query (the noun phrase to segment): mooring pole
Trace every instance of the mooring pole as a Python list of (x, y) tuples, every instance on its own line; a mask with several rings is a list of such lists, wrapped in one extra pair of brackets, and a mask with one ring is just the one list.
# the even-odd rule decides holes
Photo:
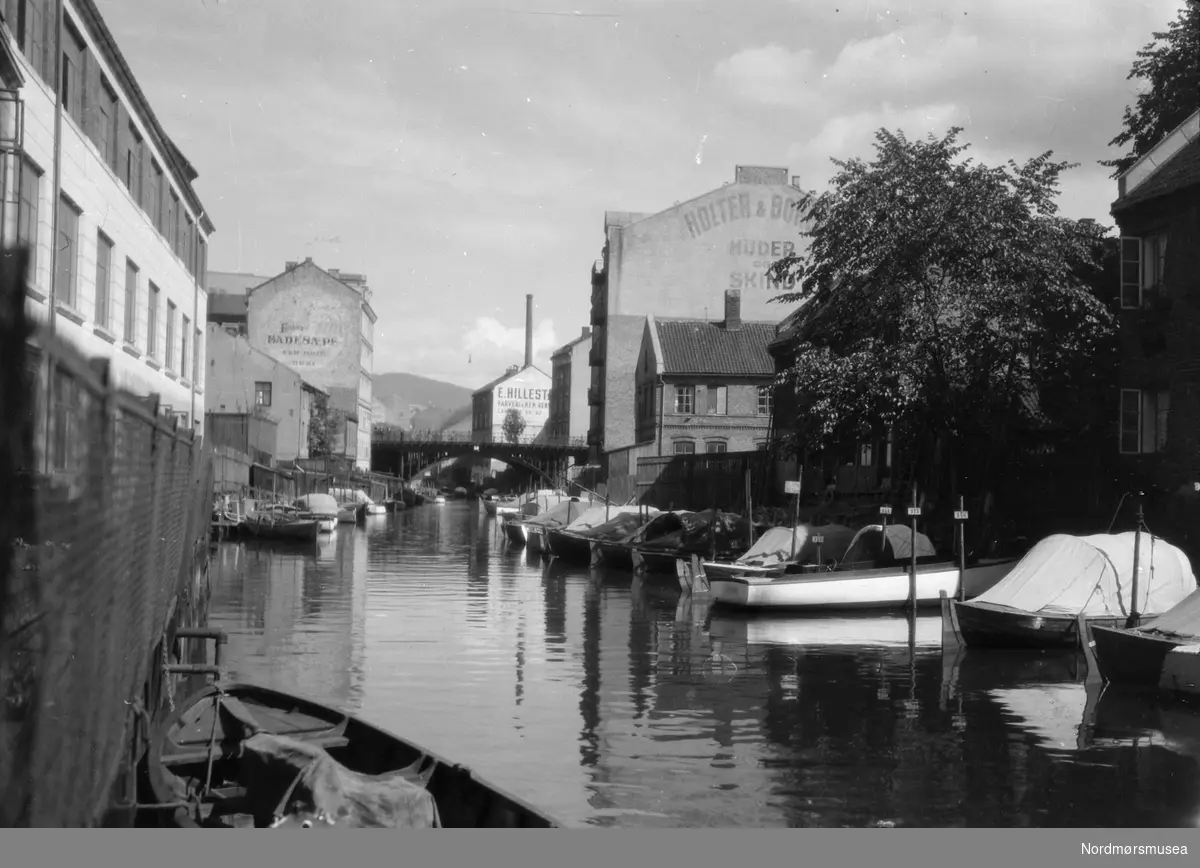
[(921, 511), (918, 505), (917, 489), (914, 483), (912, 494), (912, 505), (907, 509), (910, 517), (910, 562), (909, 585), (909, 598), (908, 602), (910, 609), (915, 610), (917, 606), (917, 557), (916, 548), (917, 520)]
[(965, 600), (965, 573), (966, 567), (965, 544), (965, 524), (969, 516), (965, 509), (964, 498), (960, 496), (959, 507), (954, 516), (957, 523), (957, 532), (959, 555), (959, 577), (957, 597), (959, 601)]
[(1126, 630), (1138, 626), (1139, 620), (1138, 604), (1140, 564), (1140, 547), (1141, 531), (1144, 521), (1144, 517), (1142, 500), (1143, 492), (1138, 492), (1133, 557), (1132, 580), (1130, 612), (1126, 622)]
[[(801, 466), (798, 472), (798, 476), (794, 486), (793, 521), (791, 532), (791, 551), (790, 560), (795, 560), (796, 550), (796, 528), (798, 525), (798, 520), (803, 474), (803, 466)], [(793, 486), (789, 483), (785, 483), (785, 488)]]
[(881, 560), (886, 550), (888, 518), (892, 512), (892, 507), (888, 504), (884, 504), (880, 506), (879, 512), (881, 519), (881, 540), (878, 558)]

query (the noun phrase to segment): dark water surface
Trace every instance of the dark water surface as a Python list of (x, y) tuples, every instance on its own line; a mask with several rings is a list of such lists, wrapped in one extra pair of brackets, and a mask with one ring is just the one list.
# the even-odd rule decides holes
[(282, 549), (223, 542), (215, 554), (210, 624), (227, 630), (229, 679), (254, 681), (335, 704), (480, 772), (484, 777), (548, 810), (568, 825), (691, 827), (720, 826), (1195, 826), (1200, 815), (1200, 712), (1184, 706), (1160, 707), (1129, 693), (1086, 691), (1076, 656), (964, 652), (942, 659), (939, 617), (746, 617), (680, 600), (673, 581), (633, 582), (629, 574), (550, 565), (505, 544), (479, 503), (460, 500), (345, 525), (310, 548)]

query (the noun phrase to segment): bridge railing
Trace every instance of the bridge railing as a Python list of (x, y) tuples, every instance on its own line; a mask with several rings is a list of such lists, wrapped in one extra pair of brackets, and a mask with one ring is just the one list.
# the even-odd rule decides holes
[(422, 443), (528, 445), (536, 445), (561, 448), (587, 448), (586, 437), (552, 437), (540, 435), (523, 435), (514, 439), (502, 437), (479, 437), (472, 432), (462, 431), (408, 430), (396, 426), (375, 425), (372, 431), (372, 441), (379, 443)]

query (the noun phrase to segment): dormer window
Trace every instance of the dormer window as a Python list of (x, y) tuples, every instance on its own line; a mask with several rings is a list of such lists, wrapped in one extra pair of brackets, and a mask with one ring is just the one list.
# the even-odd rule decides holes
[(1121, 238), (1121, 287), (1120, 297), (1122, 309), (1137, 309), (1148, 308), (1165, 295), (1163, 276), (1165, 272), (1166, 252), (1168, 237), (1166, 233), (1158, 233), (1145, 236), (1125, 236)]

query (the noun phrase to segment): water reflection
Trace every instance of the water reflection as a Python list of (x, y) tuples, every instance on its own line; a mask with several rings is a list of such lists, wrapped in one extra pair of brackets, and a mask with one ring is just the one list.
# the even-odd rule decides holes
[(488, 517), (472, 502), (453, 502), (344, 525), (309, 551), (222, 544), (215, 555), (211, 623), (228, 631), (231, 675), (340, 704), (478, 770), (572, 824), (627, 826), (1122, 826), (1191, 825), (1200, 811), (1196, 766), (1200, 753), (1200, 716), (1188, 706), (1160, 707), (1139, 696), (1087, 690), (1076, 656), (985, 652), (941, 653), (938, 617), (747, 617), (680, 594), (673, 577), (636, 579), (627, 572), (571, 567), (509, 546)]

